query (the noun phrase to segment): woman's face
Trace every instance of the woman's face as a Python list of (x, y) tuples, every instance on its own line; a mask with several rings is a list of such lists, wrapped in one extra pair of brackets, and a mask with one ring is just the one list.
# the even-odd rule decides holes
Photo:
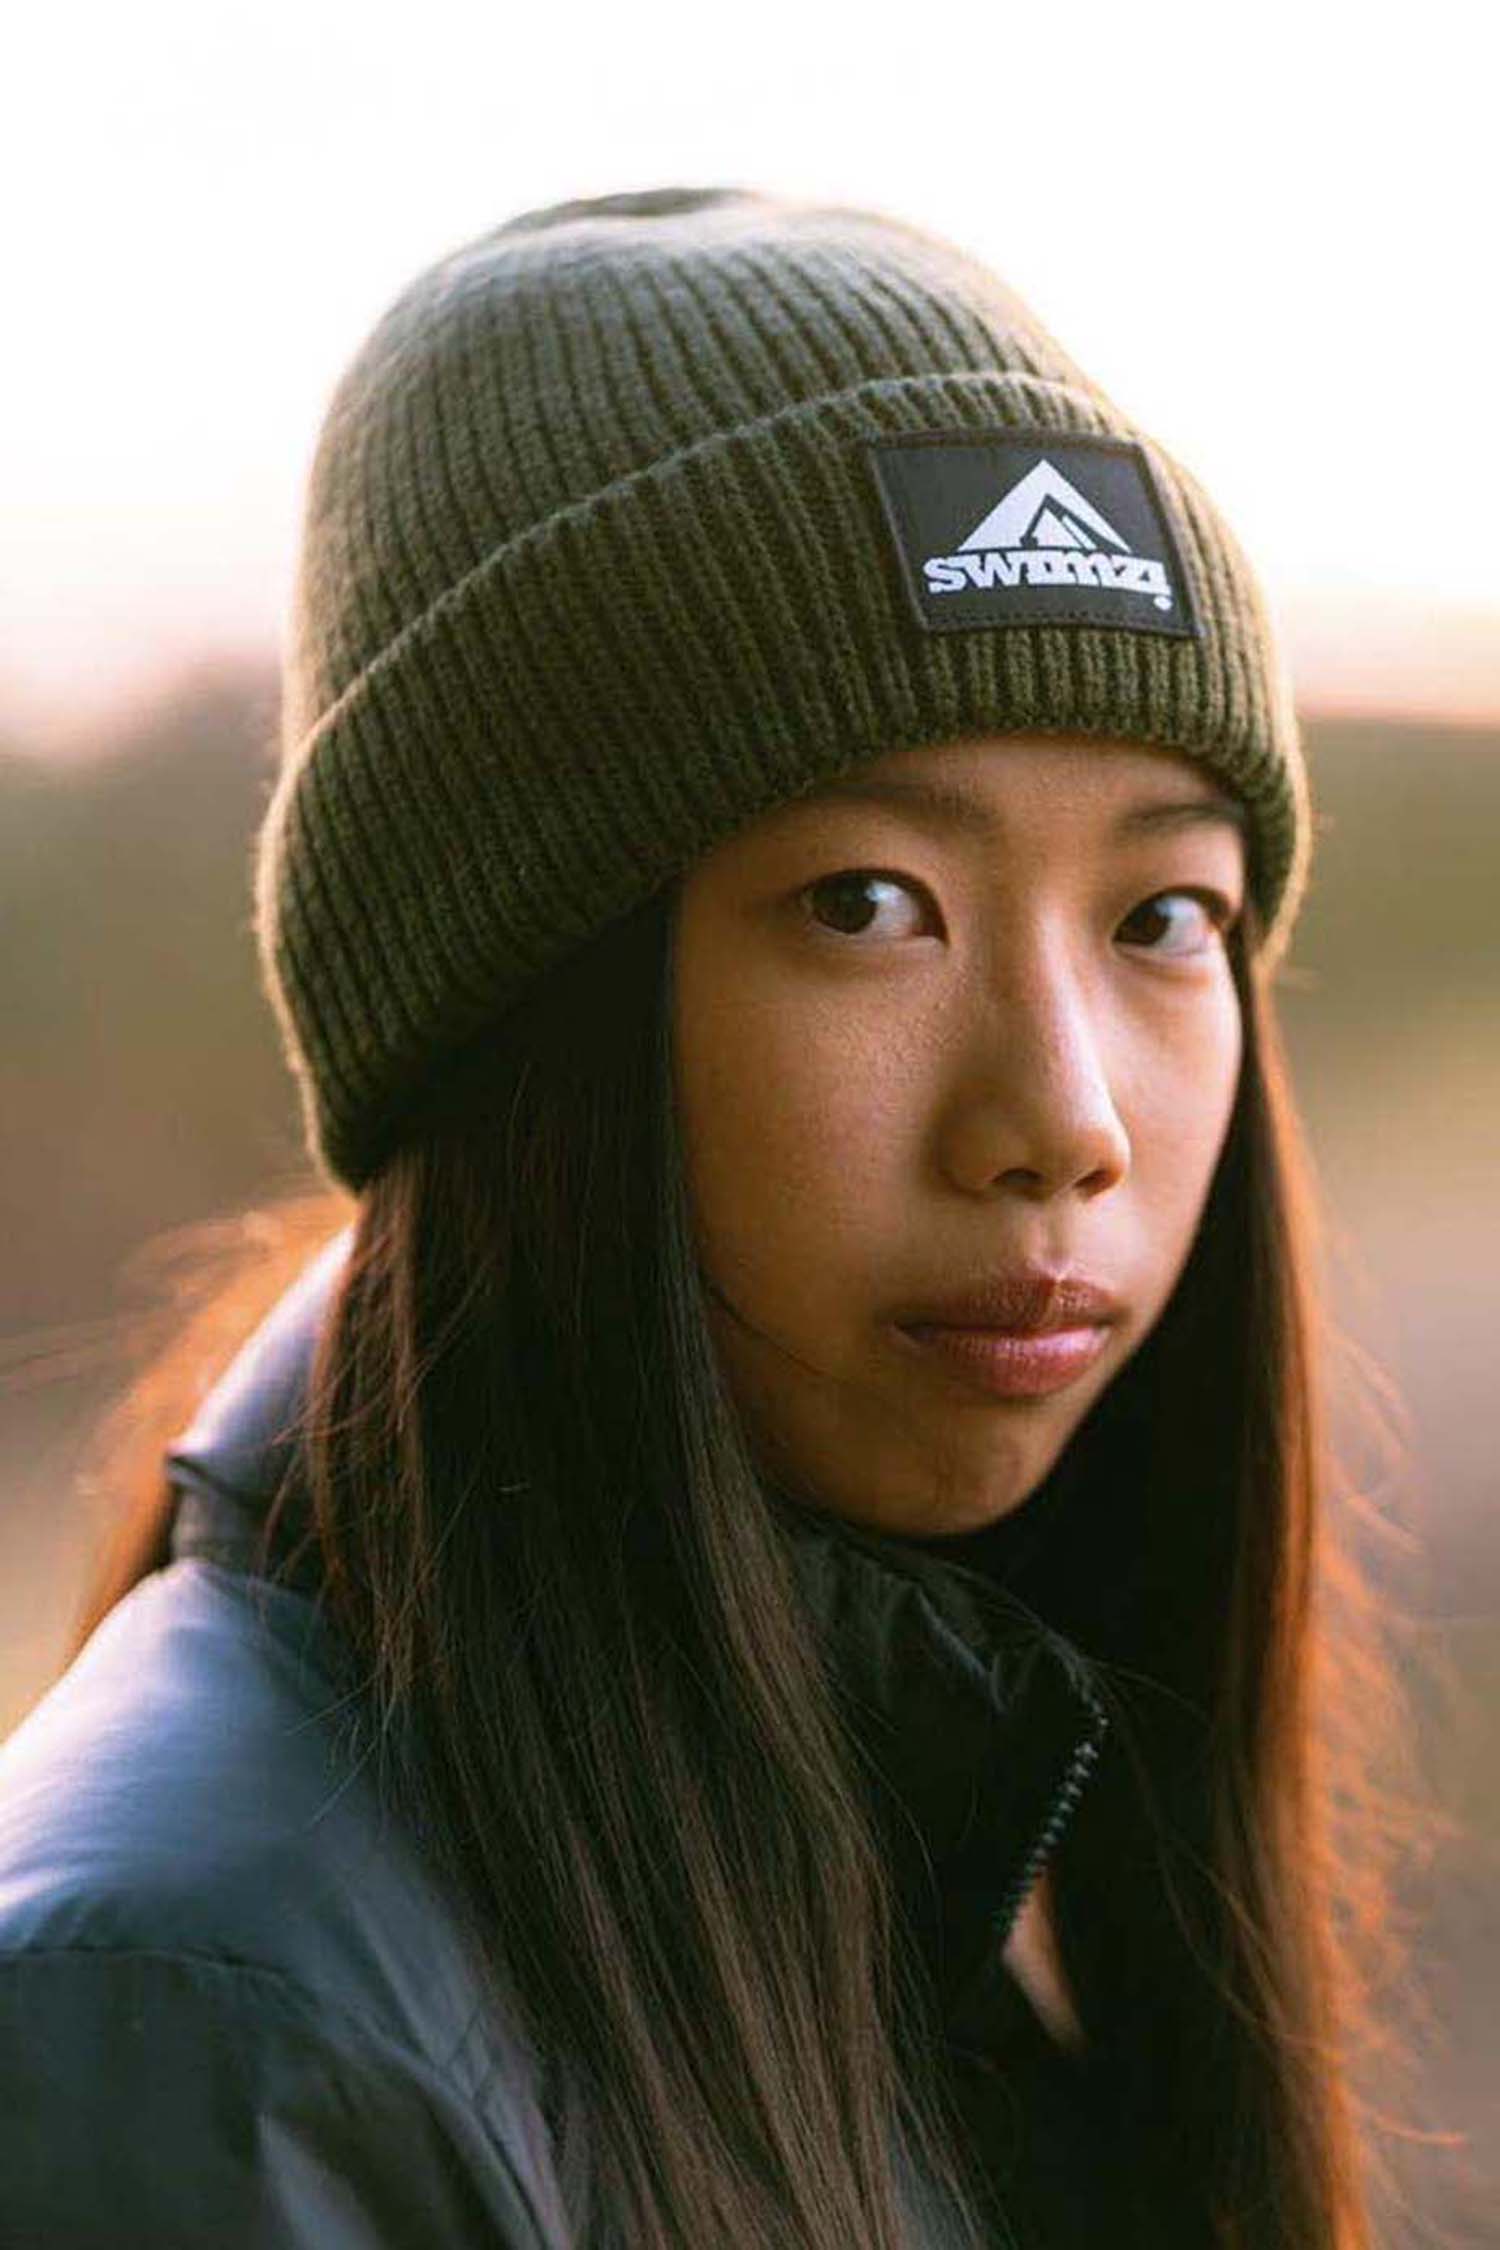
[[(772, 811), (700, 859), (682, 881), (674, 974), (677, 1085), (692, 1200), (716, 1346), (761, 1466), (787, 1489), (872, 1528), (927, 1536), (973, 1530), (1019, 1507), (1162, 1314), (1188, 1257), (1233, 1108), (1241, 1051), (1241, 1014), (1220, 926), (1244, 907), (1247, 844), (1232, 801), (1186, 757), (1097, 738), (1008, 735), (887, 755)], [(950, 1350), (916, 1340), (901, 1326), (932, 1299), (1025, 1265), (1068, 1270), (1115, 1292), (1120, 1308), (1060, 1386), (1018, 1394), (977, 1371), (1013, 1349), (976, 1336)]]

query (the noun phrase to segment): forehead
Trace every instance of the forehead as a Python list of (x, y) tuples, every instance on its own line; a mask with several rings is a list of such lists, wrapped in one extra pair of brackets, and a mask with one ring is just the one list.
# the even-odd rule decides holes
[(884, 755), (824, 781), (778, 810), (793, 818), (846, 807), (876, 806), (927, 825), (1001, 838), (1011, 824), (1065, 821), (1124, 841), (1140, 835), (1207, 826), (1248, 837), (1249, 823), (1244, 805), (1187, 754), (1139, 745), (1060, 738), (1010, 736)]

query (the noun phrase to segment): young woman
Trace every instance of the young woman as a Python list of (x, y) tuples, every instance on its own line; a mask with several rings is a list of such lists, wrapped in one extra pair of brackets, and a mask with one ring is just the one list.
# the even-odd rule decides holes
[(730, 190), (661, 189), (528, 212), (419, 277), (374, 330), (334, 397), (313, 470), (285, 691), (285, 758), (259, 843), (256, 932), (314, 1155), (334, 1191), (291, 1244), (287, 1289), (210, 1389), (100, 1575), (71, 1665), (0, 1752), (0, 2235), (30, 2244), (595, 2245), (920, 2250), (967, 2243), (1356, 2250), (1370, 2242), (1368, 2164), (1353, 2085), (1382, 1858), (1361, 1811), (1360, 1735), (1390, 1708), (1357, 1577), (1328, 1507), (1311, 1192), (1276, 1036), (1271, 980), (1307, 879), (1311, 815), (1288, 689), (1250, 566), (1203, 489), (1120, 412), (991, 273), (893, 217)]

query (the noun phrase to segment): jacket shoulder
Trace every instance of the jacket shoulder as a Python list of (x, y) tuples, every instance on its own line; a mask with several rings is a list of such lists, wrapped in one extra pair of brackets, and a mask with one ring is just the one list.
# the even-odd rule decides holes
[(376, 1861), (381, 1811), (341, 1725), (341, 1691), (323, 1660), (310, 1602), (196, 1558), (179, 1561), (141, 1581), (104, 1619), (81, 1652), (0, 1747), (0, 1951), (81, 1944), (224, 1952), (318, 1982), (346, 1964), (303, 1956), (305, 1940), (362, 1911), (358, 1895), (335, 1896), (330, 1884)]
[(386, 2100), (433, 2106), (493, 2150), (543, 2207), (551, 2180), (530, 2054), (481, 1995), (457, 1922), (411, 1840), (390, 1816), (346, 1720), (352, 1700), (307, 1598), (195, 1558), (150, 1575), (107, 1615), (78, 1656), (0, 1747), (0, 2078), (8, 2117), (40, 2037), (50, 2059), (31, 2091), (75, 2131), (93, 2092), (102, 2114), (122, 2086), (170, 2134), (175, 2085), (158, 2043), (235, 2075), (222, 2111), (201, 2109), (207, 2135), (223, 2137), (238, 2099), (255, 2139), (304, 2107), (325, 2063), (328, 2095), (341, 2077), (379, 2077)]

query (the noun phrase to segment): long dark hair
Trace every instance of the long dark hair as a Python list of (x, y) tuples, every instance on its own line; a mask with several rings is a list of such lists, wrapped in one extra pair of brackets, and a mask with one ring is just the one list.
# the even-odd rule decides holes
[[(799, 2250), (894, 2250), (911, 2239), (898, 2166), (907, 2150), (976, 2214), (980, 2190), (916, 2027), (922, 2000), (776, 1519), (710, 1345), (671, 1094), (672, 888), (550, 971), (392, 1127), (392, 1150), (355, 1205), (354, 1245), (318, 1348), (299, 1463), (264, 1528), (267, 1575), (316, 1559), (328, 1608), (360, 1665), (385, 1779), (450, 1879), (493, 1993), (545, 2055), (566, 2194), (582, 2244), (597, 2210), (634, 2246), (795, 2243)], [(1375, 1998), (1398, 1959), (1384, 1897), (1399, 1830), (1403, 1705), (1358, 1547), (1358, 1496), (1337, 1510), (1325, 1418), (1321, 1234), (1251, 910), (1232, 944), (1246, 1039), (1236, 1107), (1194, 1250), (1164, 1317), (1085, 1422), (1006, 1550), (1016, 1589), (1099, 1663), (1124, 1749), (1085, 1794), (1055, 1871), (1062, 1956), (1092, 2040), (1113, 2056), (1140, 2151), (1192, 2151), (1198, 2235), (1231, 2250), (1368, 2250), (1375, 2147), (1359, 2121), (1358, 2069), (1381, 2043)], [(159, 1453), (129, 1527), (115, 1536), (80, 1615), (74, 1646), (167, 1549)], [(260, 1267), (245, 1324), (347, 1206), (291, 1198), (284, 1254)]]

